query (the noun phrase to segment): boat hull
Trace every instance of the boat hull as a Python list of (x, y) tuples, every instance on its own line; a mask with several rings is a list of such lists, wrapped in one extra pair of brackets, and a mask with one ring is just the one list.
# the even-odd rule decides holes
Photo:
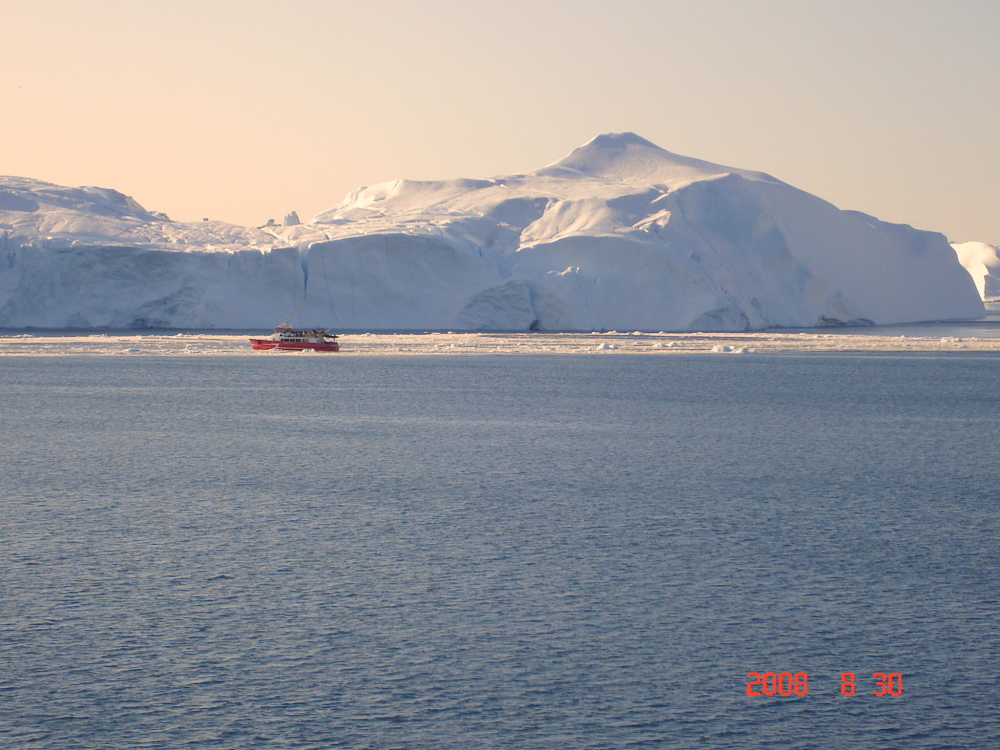
[(277, 349), (283, 351), (298, 351), (311, 350), (323, 352), (337, 352), (340, 348), (338, 343), (334, 342), (298, 342), (280, 341), (269, 339), (258, 339), (250, 338), (250, 347), (256, 350), (270, 350)]

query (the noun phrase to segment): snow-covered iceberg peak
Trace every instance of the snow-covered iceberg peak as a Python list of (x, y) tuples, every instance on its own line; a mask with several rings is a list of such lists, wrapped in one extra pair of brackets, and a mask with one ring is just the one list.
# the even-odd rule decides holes
[(578, 175), (635, 184), (691, 182), (729, 174), (738, 174), (749, 179), (777, 182), (774, 178), (762, 173), (738, 169), (672, 153), (633, 133), (627, 132), (599, 135), (563, 158), (535, 172), (536, 175), (557, 176)]
[(148, 221), (156, 218), (131, 197), (112, 189), (93, 187), (65, 187), (37, 180), (11, 176), (0, 176), (0, 211), (20, 213), (47, 213), (58, 212), (121, 218), (129, 218)]

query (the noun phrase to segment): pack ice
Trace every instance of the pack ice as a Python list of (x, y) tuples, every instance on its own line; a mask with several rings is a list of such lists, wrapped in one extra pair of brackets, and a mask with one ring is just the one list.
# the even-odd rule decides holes
[(631, 133), (601, 135), (553, 164), (529, 173), (487, 179), (401, 180), (359, 189), (306, 224), (293, 220), (252, 229), (214, 221), (176, 223), (112, 189), (62, 187), (26, 178), (0, 177), (0, 327), (263, 328), (290, 316), (301, 325), (355, 329), (740, 331), (750, 329), (977, 318), (985, 312), (975, 284), (942, 235), (884, 222), (857, 212), (845, 211), (767, 175), (675, 155)]

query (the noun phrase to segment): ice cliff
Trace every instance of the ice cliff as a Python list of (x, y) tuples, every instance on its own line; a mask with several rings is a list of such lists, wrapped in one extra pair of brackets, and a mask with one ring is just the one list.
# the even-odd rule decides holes
[(631, 133), (601, 135), (553, 164), (530, 173), (485, 179), (393, 182), (362, 188), (308, 222), (249, 228), (217, 222), (175, 223), (111, 189), (61, 187), (25, 178), (0, 177), (0, 327), (79, 327), (268, 328), (290, 315), (297, 323), (345, 329), (644, 330), (708, 331), (975, 318), (984, 313), (976, 286), (943, 236), (843, 210), (769, 176), (672, 154)]

